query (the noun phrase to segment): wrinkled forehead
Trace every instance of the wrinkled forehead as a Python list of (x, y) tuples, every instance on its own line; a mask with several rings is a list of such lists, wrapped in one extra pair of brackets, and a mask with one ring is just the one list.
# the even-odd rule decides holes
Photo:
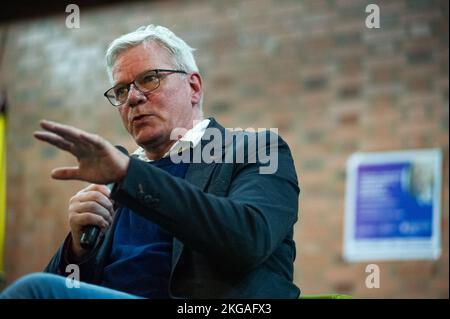
[(174, 63), (167, 49), (155, 41), (149, 41), (128, 49), (120, 53), (117, 58), (112, 69), (112, 75), (114, 83), (130, 82), (138, 75), (147, 70), (162, 68), (173, 68)]

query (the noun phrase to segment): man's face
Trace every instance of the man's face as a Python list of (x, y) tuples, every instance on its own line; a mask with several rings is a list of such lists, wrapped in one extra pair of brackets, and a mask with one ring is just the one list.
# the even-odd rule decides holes
[[(145, 149), (161, 147), (173, 144), (169, 137), (174, 128), (192, 128), (193, 122), (199, 114), (198, 105), (201, 95), (201, 79), (197, 73), (186, 75), (175, 73), (163, 73), (159, 87), (150, 93), (144, 94), (131, 85), (127, 102), (119, 107), (122, 122), (137, 144)], [(174, 65), (165, 49), (154, 42), (145, 45), (141, 44), (122, 53), (118, 57), (114, 65), (113, 72), (114, 85), (121, 83), (128, 83), (132, 81), (143, 72), (154, 69), (175, 69)]]

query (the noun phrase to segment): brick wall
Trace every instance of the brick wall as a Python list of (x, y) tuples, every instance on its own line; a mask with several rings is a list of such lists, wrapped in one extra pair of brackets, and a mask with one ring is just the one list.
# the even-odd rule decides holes
[[(86, 184), (79, 182), (60, 182), (51, 180), (49, 174), (52, 168), (75, 163), (71, 157), (35, 141), (31, 136), (41, 118), (56, 120), (98, 133), (113, 142), (133, 149), (133, 143), (126, 134), (115, 111), (101, 95), (108, 86), (102, 54), (108, 43), (117, 36), (149, 23), (165, 25), (198, 49), (196, 56), (204, 78), (206, 115), (215, 117), (227, 127), (277, 127), (292, 148), (301, 185), (300, 220), (296, 225), (297, 258), (295, 262), (295, 281), (307, 294), (333, 292), (346, 293), (362, 298), (449, 297), (448, 216), (448, 133), (449, 129), (448, 84), (448, 1), (403, 0), (399, 1), (321, 0), (308, 1), (274, 0), (217, 1), (181, 1), (138, 3), (81, 11), (81, 29), (66, 29), (64, 14), (0, 26), (0, 34), (6, 38), (1, 67), (0, 83), (7, 91), (10, 105), (8, 136), (8, 195), (6, 253), (6, 281), (10, 282), (24, 274), (42, 269), (67, 233), (67, 203), (72, 194)], [(342, 231), (345, 191), (345, 166), (348, 156), (356, 151), (382, 151), (440, 147), (444, 153), (442, 208), (442, 256), (436, 261), (412, 261), (376, 262), (381, 268), (381, 288), (369, 289), (365, 287), (365, 263), (347, 263), (342, 258)], [(367, 29), (364, 25), (367, 3), (377, 3), (381, 10), (381, 29)]]

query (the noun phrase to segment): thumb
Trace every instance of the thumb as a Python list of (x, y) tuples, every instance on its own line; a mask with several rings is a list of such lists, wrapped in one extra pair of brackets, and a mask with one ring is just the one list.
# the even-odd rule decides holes
[(77, 167), (64, 167), (60, 168), (57, 168), (52, 170), (51, 175), (52, 178), (60, 180), (78, 180), (80, 179), (79, 168)]

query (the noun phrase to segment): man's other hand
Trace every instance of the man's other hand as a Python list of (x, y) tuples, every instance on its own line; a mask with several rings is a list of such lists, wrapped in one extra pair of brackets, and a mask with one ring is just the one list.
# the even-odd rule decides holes
[(92, 184), (81, 190), (70, 199), (69, 203), (68, 216), (72, 239), (72, 246), (71, 248), (76, 257), (80, 258), (89, 252), (81, 247), (80, 242), (81, 235), (87, 226), (95, 225), (99, 227), (104, 231), (112, 224), (114, 211), (113, 207), (113, 203), (109, 197), (110, 193), (110, 189), (104, 185)]

